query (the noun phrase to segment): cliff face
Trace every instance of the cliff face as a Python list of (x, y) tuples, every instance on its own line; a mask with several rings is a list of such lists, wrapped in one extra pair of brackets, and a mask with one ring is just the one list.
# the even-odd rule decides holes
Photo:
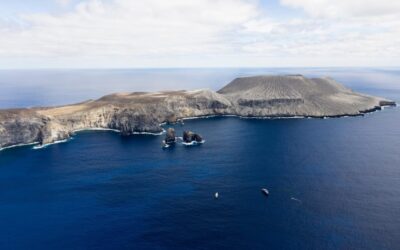
[(36, 143), (44, 144), (68, 138), (74, 131), (93, 128), (102, 128), (119, 130), (123, 136), (142, 132), (157, 133), (162, 131), (160, 124), (164, 122), (174, 122), (181, 118), (215, 115), (233, 115), (253, 117), (272, 117), (309, 116), (314, 117), (356, 115), (375, 110), (384, 105), (394, 105), (394, 102), (380, 98), (356, 93), (329, 78), (309, 79), (298, 75), (293, 76), (261, 76), (236, 79), (217, 92), (209, 90), (183, 91), (173, 91), (150, 93), (137, 92), (133, 93), (120, 93), (105, 96), (97, 100), (59, 107), (6, 110), (0, 110), (0, 148), (21, 144)]

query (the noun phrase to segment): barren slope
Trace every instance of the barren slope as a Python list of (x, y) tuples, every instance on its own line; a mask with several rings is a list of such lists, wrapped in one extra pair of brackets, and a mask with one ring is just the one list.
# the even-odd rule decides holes
[(356, 93), (340, 84), (330, 78), (325, 78), (309, 79), (299, 75), (292, 75), (288, 76), (261, 76), (241, 78), (236, 79), (217, 92), (223, 95), (233, 103), (234, 108), (233, 113), (244, 116), (310, 116), (314, 117), (333, 116), (356, 115), (370, 110), (385, 104), (386, 100), (379, 98)]

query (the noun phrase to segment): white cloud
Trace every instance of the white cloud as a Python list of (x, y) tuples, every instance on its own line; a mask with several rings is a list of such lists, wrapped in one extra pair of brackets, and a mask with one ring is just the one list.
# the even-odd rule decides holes
[(287, 6), (291, 7), (300, 8), (304, 9), (307, 13), (315, 17), (325, 17), (329, 18), (336, 17), (362, 17), (381, 16), (396, 15), (400, 14), (400, 1), (396, 0), (281, 0), (281, 3)]
[(71, 2), (71, 0), (55, 0), (57, 4), (58, 4), (64, 7), (69, 5)]
[(87, 55), (143, 55), (162, 54), (160, 55), (212, 52), (231, 49), (223, 44), (223, 40), (229, 33), (255, 15), (257, 11), (254, 6), (247, 1), (237, 0), (195, 0), (189, 1), (181, 0), (161, 1), (157, 0), (139, 1), (119, 0), (107, 4), (97, 0), (90, 0), (77, 5), (74, 11), (58, 16), (47, 14), (25, 15), (22, 20), (30, 24), (28, 28), (16, 32), (12, 30), (2, 30), (2, 36), (8, 39), (0, 41), (0, 54), (28, 55), (73, 56), (83, 53)]
[[(93, 67), (168, 66), (286, 66), (290, 65), (307, 66), (353, 65), (399, 64), (400, 48), (400, 18), (394, 14), (398, 12), (397, 1), (385, 1), (392, 3), (391, 8), (368, 0), (361, 1), (369, 6), (363, 6), (359, 0), (338, 0), (334, 1), (320, 0), (280, 0), (286, 6), (300, 8), (309, 13), (309, 17), (286, 19), (273, 19), (267, 16), (257, 0), (150, 0), (144, 1), (122, 0), (87, 0), (79, 3), (71, 10), (58, 15), (46, 13), (21, 15), (16, 21), (0, 20), (0, 68), (11, 64), (16, 67), (39, 66)], [(66, 3), (70, 1), (58, 0)]]

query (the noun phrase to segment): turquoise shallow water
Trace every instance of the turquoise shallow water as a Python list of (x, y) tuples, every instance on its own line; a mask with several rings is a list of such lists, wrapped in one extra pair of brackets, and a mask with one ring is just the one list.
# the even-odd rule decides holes
[[(179, 145), (163, 151), (160, 146), (163, 137), (139, 135), (127, 137), (111, 132), (80, 132), (70, 141), (38, 150), (26, 147), (0, 151), (0, 249), (338, 249), (396, 249), (400, 244), (400, 113), (398, 108), (390, 108), (367, 116), (335, 119), (305, 119), (259, 120), (232, 118), (213, 118), (186, 121), (184, 126), (175, 126), (178, 133), (188, 128), (202, 134), (206, 141), (203, 145), (190, 147)], [(103, 94), (104, 88), (131, 91), (142, 82), (151, 82), (151, 74), (146, 71), (146, 77), (137, 71), (130, 71), (125, 78), (121, 69), (118, 83), (107, 82), (110, 77), (99, 77), (92, 72), (60, 72), (63, 83), (69, 73), (72, 85), (51, 85), (46, 76), (41, 84), (38, 79), (55, 72), (41, 72), (37, 79), (29, 73), (0, 72), (0, 103), (2, 107), (13, 106), (45, 105), (74, 102), (77, 97), (94, 98)], [(302, 69), (304, 74), (312, 75), (325, 74), (334, 75), (347, 85), (366, 92), (400, 100), (397, 81), (400, 74), (397, 70)], [(168, 76), (172, 82), (190, 89), (205, 81), (213, 89), (219, 88), (220, 80), (252, 72), (265, 72), (261, 69), (180, 70), (155, 70), (154, 74)], [(101, 79), (97, 92), (89, 91), (96, 83), (77, 84), (79, 74), (92, 74), (92, 79)], [(259, 190), (265, 186), (272, 194), (267, 199)], [(27, 87), (21, 92), (17, 92), (17, 82)], [(220, 192), (218, 201), (213, 198), (215, 192)], [(194, 84), (190, 84), (190, 74), (194, 74)], [(184, 82), (180, 77), (175, 76), (187, 75)], [(278, 73), (289, 71), (281, 68)]]

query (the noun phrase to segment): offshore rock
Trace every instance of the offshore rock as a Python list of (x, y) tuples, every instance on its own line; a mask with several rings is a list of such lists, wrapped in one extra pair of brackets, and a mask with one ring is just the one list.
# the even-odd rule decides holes
[(198, 134), (194, 133), (191, 131), (184, 131), (183, 134), (183, 140), (185, 143), (198, 142), (199, 142), (199, 143), (203, 141), (203, 138)]
[(174, 144), (176, 141), (176, 137), (175, 130), (172, 128), (168, 128), (166, 134), (165, 140), (164, 140), (166, 144)]

